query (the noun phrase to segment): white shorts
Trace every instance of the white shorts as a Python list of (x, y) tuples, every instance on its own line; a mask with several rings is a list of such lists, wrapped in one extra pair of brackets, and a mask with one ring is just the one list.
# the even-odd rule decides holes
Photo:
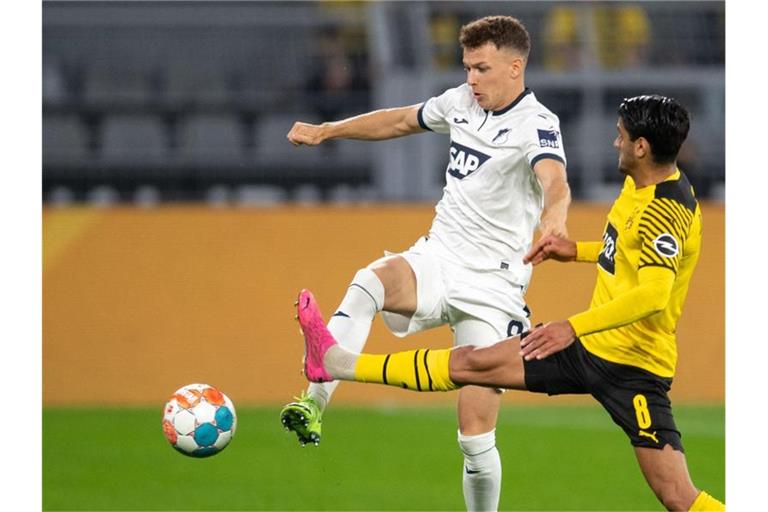
[(417, 283), (417, 310), (411, 318), (387, 311), (380, 313), (387, 326), (398, 338), (446, 324), (450, 325), (454, 333), (455, 346), (466, 345), (487, 346), (530, 329), (529, 311), (523, 297), (527, 284), (514, 282), (512, 272), (504, 269), (490, 270), (474, 270), (452, 263), (450, 253), (437, 241), (423, 237), (407, 251), (400, 253), (413, 269)]

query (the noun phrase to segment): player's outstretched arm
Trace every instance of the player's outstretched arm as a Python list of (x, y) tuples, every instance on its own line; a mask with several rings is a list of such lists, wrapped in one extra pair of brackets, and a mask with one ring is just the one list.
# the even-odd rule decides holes
[(331, 139), (383, 140), (395, 138), (423, 131), (418, 121), (418, 113), (419, 105), (378, 110), (338, 121), (324, 123), (317, 125), (300, 122), (296, 122), (287, 135), (287, 139), (293, 144), (297, 146), (303, 145), (314, 146)]
[(523, 260), (525, 264), (532, 263), (534, 266), (548, 259), (552, 259), (563, 262), (567, 262), (576, 260), (577, 252), (577, 244), (572, 240), (553, 235), (545, 235), (533, 244), (532, 248)]
[(570, 189), (567, 182), (565, 166), (562, 162), (554, 159), (547, 158), (539, 161), (533, 169), (542, 187), (544, 199), (544, 205), (539, 226), (541, 237), (552, 235), (564, 237), (568, 236), (566, 225), (567, 211), (571, 201)]
[(548, 235), (541, 238), (533, 244), (532, 248), (524, 258), (524, 263), (532, 263), (534, 266), (548, 259), (552, 259), (562, 262), (567, 262), (571, 261), (597, 263), (603, 244), (601, 241), (584, 241), (574, 242), (568, 239), (552, 235)]
[(652, 266), (640, 268), (637, 286), (617, 296), (607, 303), (572, 316), (565, 320), (549, 323), (530, 332), (521, 343), (520, 355), (527, 360), (545, 358), (566, 348), (578, 337), (623, 326), (631, 323), (663, 310), (669, 302), (676, 274), (668, 268)]

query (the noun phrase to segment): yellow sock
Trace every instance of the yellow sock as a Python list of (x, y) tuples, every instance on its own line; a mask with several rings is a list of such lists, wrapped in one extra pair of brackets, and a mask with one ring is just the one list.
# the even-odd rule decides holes
[(725, 512), (725, 505), (705, 492), (701, 491), (691, 506), (690, 512)]
[(449, 361), (451, 349), (419, 349), (382, 355), (360, 354), (355, 367), (355, 380), (360, 382), (379, 383), (417, 391), (450, 391), (459, 387), (450, 380), (449, 371)]

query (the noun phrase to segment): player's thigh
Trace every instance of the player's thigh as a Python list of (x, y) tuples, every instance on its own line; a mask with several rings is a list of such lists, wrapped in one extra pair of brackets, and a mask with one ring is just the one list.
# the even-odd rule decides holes
[(593, 396), (602, 404), (616, 424), (624, 430), (633, 446), (661, 450), (667, 445), (680, 452), (684, 452), (680, 434), (675, 423), (668, 393), (670, 386), (670, 381), (639, 368), (610, 362), (585, 352), (586, 361), (585, 366), (589, 389)]
[(383, 285), (385, 292), (384, 310), (402, 315), (411, 316), (417, 309), (417, 283), (414, 271), (405, 258), (399, 255), (389, 255), (375, 261), (368, 266), (377, 276)]
[(390, 255), (375, 263), (382, 275), (397, 268), (398, 275), (403, 275), (405, 271), (403, 263), (409, 266), (411, 280), (404, 283), (405, 288), (387, 295), (387, 303), (382, 312), (382, 320), (395, 336), (402, 337), (443, 325), (449, 322), (445, 288), (445, 276), (441, 260), (432, 254), (425, 239), (422, 239), (410, 249), (396, 255)]
[(478, 297), (472, 313), (468, 314), (450, 305), (450, 318), (454, 333), (454, 345), (459, 346), (470, 345), (476, 347), (488, 347), (508, 338), (519, 335), (530, 328), (530, 322), (522, 313), (518, 315), (481, 303), (482, 299)]

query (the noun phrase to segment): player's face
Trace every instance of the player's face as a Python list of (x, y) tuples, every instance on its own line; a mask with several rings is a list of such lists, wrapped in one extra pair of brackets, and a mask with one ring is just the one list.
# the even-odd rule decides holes
[(614, 141), (613, 145), (618, 151), (619, 157), (618, 166), (620, 173), (627, 175), (631, 175), (632, 171), (635, 167), (637, 162), (635, 154), (635, 142), (632, 141), (628, 133), (624, 127), (621, 119), (618, 120), (617, 127), (617, 136)]
[(499, 110), (510, 104), (519, 93), (514, 86), (516, 80), (522, 77), (523, 59), (513, 51), (497, 48), (494, 43), (489, 42), (480, 47), (472, 49), (465, 48), (463, 52), (463, 63), (467, 76), (467, 83), (472, 89), (475, 99), (481, 107), (487, 110)]

